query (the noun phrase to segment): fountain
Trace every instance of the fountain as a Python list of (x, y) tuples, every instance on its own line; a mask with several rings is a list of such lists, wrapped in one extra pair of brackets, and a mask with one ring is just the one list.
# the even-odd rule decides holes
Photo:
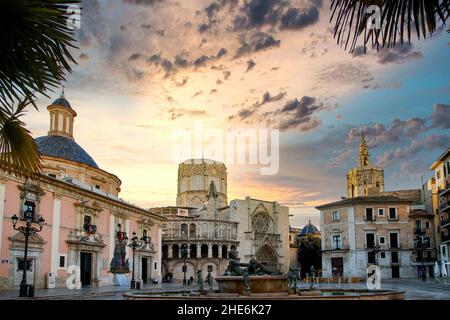
[[(319, 278), (315, 277), (307, 278), (310, 284), (309, 288), (298, 289), (297, 282), (299, 278), (299, 273), (297, 269), (292, 268), (285, 274), (271, 270), (254, 259), (252, 259), (247, 263), (240, 263), (236, 251), (230, 251), (229, 256), (229, 264), (223, 276), (219, 276), (215, 278), (219, 289), (218, 291), (204, 290), (203, 280), (201, 276), (201, 270), (197, 271), (197, 278), (198, 290), (187, 293), (181, 289), (179, 292), (166, 293), (160, 292), (141, 292), (125, 293), (124, 295), (127, 299), (136, 300), (157, 300), (184, 299), (182, 300), (197, 299), (229, 300), (238, 299), (263, 299), (270, 300), (274, 299), (289, 300), (329, 300), (333, 299), (348, 300), (402, 300), (406, 297), (403, 291), (387, 290), (381, 290), (329, 288), (322, 288), (318, 289), (314, 288), (314, 283), (319, 284)], [(341, 277), (339, 277), (339, 287), (341, 283)]]

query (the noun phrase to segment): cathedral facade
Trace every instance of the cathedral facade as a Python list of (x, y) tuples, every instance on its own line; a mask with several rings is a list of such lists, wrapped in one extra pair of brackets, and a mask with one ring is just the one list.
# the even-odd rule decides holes
[(162, 245), (162, 275), (166, 280), (173, 279), (177, 281), (194, 278), (197, 270), (201, 270), (204, 277), (209, 270), (214, 277), (224, 273), (228, 264), (228, 252), (233, 249), (238, 251), (241, 262), (247, 262), (254, 258), (275, 270), (286, 271), (289, 266), (289, 240), (288, 208), (281, 206), (276, 202), (253, 199), (249, 197), (243, 200), (232, 200), (229, 204), (227, 198), (227, 170), (224, 164), (216, 161), (205, 159), (190, 159), (180, 164), (178, 171), (177, 207), (152, 208), (151, 210), (167, 219), (162, 225), (163, 230)]

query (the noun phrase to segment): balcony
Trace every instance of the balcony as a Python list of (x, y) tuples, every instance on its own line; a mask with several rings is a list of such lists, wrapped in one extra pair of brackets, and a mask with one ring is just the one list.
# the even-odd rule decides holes
[(349, 246), (350, 245), (342, 245), (338, 246), (329, 246), (325, 247), (322, 251), (348, 251), (350, 249)]
[(443, 242), (450, 241), (450, 235), (441, 235), (441, 241)]
[(443, 212), (450, 212), (450, 201), (446, 200), (446, 201), (441, 202), (439, 206), (440, 211)]
[(450, 218), (446, 218), (448, 219), (441, 220), (440, 225), (441, 223), (441, 227), (449, 226), (450, 224)]
[(423, 228), (415, 228), (414, 230), (414, 234), (417, 235), (421, 235), (426, 233), (426, 230)]
[(445, 196), (450, 194), (450, 179), (448, 176), (445, 182), (445, 185), (443, 189), (439, 189), (438, 192), (439, 197)]

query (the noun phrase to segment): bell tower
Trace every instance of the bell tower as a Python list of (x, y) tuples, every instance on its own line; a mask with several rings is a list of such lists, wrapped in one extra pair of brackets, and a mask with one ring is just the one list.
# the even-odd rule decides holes
[(347, 176), (347, 197), (351, 198), (363, 196), (373, 196), (380, 195), (381, 192), (384, 192), (384, 170), (378, 167), (371, 165), (370, 160), (369, 148), (365, 140), (364, 133), (362, 130), (359, 146), (358, 166), (348, 171)]

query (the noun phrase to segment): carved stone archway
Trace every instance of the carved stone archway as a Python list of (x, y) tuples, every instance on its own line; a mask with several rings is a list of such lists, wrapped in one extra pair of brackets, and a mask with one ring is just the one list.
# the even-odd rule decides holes
[(267, 244), (266, 244), (261, 247), (257, 251), (255, 256), (257, 261), (273, 270), (278, 270), (278, 257), (276, 252), (273, 247), (272, 247)]

